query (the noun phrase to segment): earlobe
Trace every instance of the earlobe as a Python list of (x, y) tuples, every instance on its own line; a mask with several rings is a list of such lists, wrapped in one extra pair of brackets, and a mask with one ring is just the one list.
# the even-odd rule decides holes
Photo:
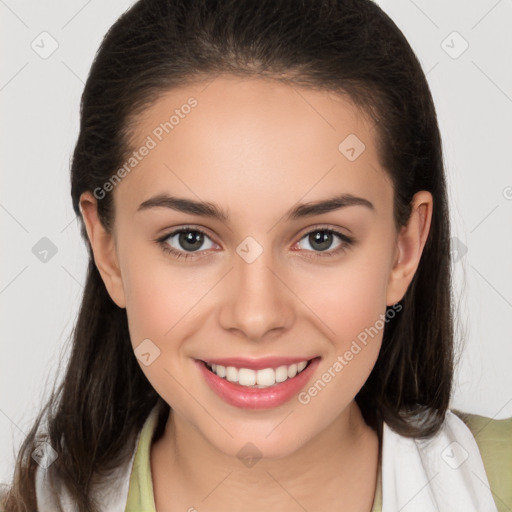
[(389, 278), (387, 292), (386, 304), (390, 306), (401, 300), (405, 294), (417, 270), (430, 228), (433, 206), (433, 202), (432, 195), (427, 191), (420, 191), (415, 194), (411, 203), (411, 212), (410, 217), (406, 225), (402, 227), (398, 235), (396, 245), (396, 254)]
[(97, 207), (97, 199), (89, 192), (84, 192), (80, 197), (79, 206), (94, 256), (95, 263), (111, 298), (121, 308), (125, 308), (125, 297), (121, 274), (115, 248), (115, 242), (113, 234), (106, 231), (98, 216)]

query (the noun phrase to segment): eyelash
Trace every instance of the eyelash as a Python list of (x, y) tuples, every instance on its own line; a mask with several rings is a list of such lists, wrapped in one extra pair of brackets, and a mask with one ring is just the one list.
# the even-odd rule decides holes
[[(302, 235), (299, 241), (311, 234), (319, 232), (328, 233), (332, 234), (338, 237), (342, 242), (340, 246), (333, 250), (327, 251), (312, 251), (306, 250), (306, 252), (312, 252), (316, 255), (306, 257), (313, 258), (333, 257), (344, 251), (355, 243), (354, 239), (336, 230), (329, 228), (316, 227)], [(183, 227), (162, 236), (154, 241), (160, 246), (164, 253), (169, 254), (178, 259), (186, 259), (194, 258), (196, 252), (203, 252), (201, 251), (196, 251), (192, 253), (183, 251), (178, 251), (167, 244), (166, 240), (171, 237), (180, 233), (186, 233), (190, 232), (199, 233), (211, 239), (211, 237), (205, 232), (198, 228), (187, 227)]]

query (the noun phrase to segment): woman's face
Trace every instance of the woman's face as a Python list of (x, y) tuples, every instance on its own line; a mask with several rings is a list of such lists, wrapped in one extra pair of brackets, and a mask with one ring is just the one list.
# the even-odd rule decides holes
[[(352, 104), (333, 93), (314, 91), (261, 79), (244, 79), (222, 76), (212, 80), (168, 91), (137, 119), (133, 135), (134, 153), (117, 179), (94, 193), (98, 202), (107, 190), (113, 189), (115, 209), (111, 267), (102, 264), (101, 271), (110, 294), (119, 306), (126, 307), (132, 344), (144, 374), (175, 413), (177, 419), (225, 454), (235, 455), (249, 441), (268, 457), (286, 456), (319, 434), (344, 413), (370, 374), (379, 352), (387, 307), (401, 299), (413, 275), (421, 234), (416, 230), (417, 245), (404, 239), (402, 254), (393, 219), (393, 188), (377, 156), (374, 128)], [(314, 360), (294, 378), (293, 362)], [(216, 376), (203, 363), (220, 361)], [(263, 388), (247, 387), (254, 381), (267, 386), (276, 379), (285, 381)], [(225, 366), (228, 379), (240, 379), (245, 386), (221, 378)]]

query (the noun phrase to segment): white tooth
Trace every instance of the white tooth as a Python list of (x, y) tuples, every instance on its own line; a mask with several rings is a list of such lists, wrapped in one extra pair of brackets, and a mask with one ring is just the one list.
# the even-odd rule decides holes
[(256, 377), (258, 385), (271, 386), (276, 383), (276, 374), (273, 368), (267, 368), (265, 369), (261, 369), (257, 371)]
[(276, 377), (275, 379), (277, 383), (280, 383), (285, 381), (288, 377), (288, 367), (284, 365), (279, 367), (275, 370)]
[(218, 364), (217, 366), (216, 364), (216, 369), (215, 371), (218, 376), (222, 378), (226, 377), (226, 367)]
[(237, 368), (231, 366), (227, 366), (229, 367), (226, 367), (226, 379), (231, 382), (238, 382), (238, 372)]
[(211, 364), (211, 369), (212, 367), (213, 372), (216, 372), (216, 369), (217, 365), (215, 364)]
[(288, 367), (288, 376), (289, 378), (293, 378), (297, 373), (297, 364), (293, 364)]
[(238, 372), (238, 381), (240, 385), (251, 386), (256, 384), (256, 373), (254, 370), (245, 368), (241, 368)]
[(297, 368), (298, 372), (300, 372), (306, 367), (307, 363), (307, 361), (303, 361), (303, 362), (298, 363)]

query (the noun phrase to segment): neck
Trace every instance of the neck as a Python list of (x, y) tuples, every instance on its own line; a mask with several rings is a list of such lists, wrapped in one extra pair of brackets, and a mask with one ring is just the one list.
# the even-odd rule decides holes
[(168, 418), (163, 436), (151, 446), (151, 467), (156, 505), (158, 512), (172, 510), (194, 510), (193, 506), (200, 508), (205, 505), (212, 511), (231, 509), (243, 509), (248, 512), (266, 507), (275, 510), (298, 510), (298, 505), (309, 511), (331, 508), (334, 503), (344, 504), (346, 510), (371, 510), (377, 482), (378, 448), (377, 434), (365, 423), (358, 405), (353, 401), (325, 430), (289, 455), (276, 459), (261, 458), (250, 464), (243, 464), (239, 457), (227, 455), (216, 448), (193, 427), (171, 410)]

